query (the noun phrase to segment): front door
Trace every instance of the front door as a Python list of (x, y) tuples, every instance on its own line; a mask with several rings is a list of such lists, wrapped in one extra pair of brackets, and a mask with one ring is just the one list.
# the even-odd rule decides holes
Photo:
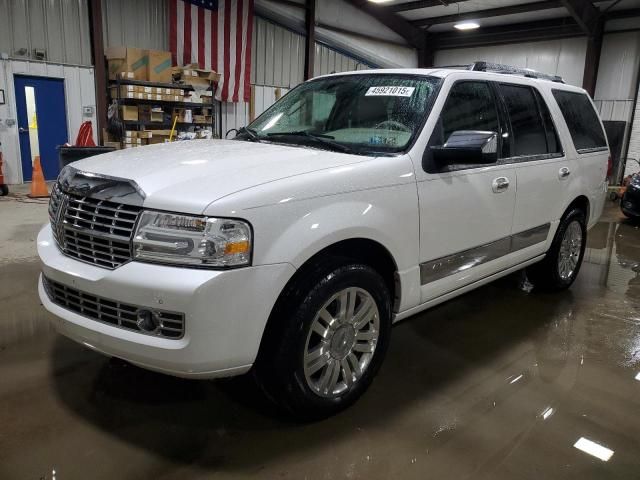
[(454, 291), (501, 269), (501, 258), (509, 253), (511, 228), (516, 196), (515, 174), (513, 165), (502, 163), (502, 134), (507, 132), (498, 112), (496, 97), (492, 85), (484, 81), (464, 80), (453, 84), (441, 112), (434, 112), (439, 118), (427, 148), (442, 146), (454, 131), (489, 131), (498, 133), (498, 161), (492, 164), (463, 165), (459, 164), (435, 165), (429, 149), (422, 169), (418, 173), (418, 188), (420, 207), (420, 252), (421, 298), (423, 302)]
[(21, 161), (24, 181), (30, 181), (32, 178), (33, 162), (35, 158), (39, 155), (45, 179), (54, 180), (59, 172), (59, 167), (57, 147), (67, 142), (68, 138), (64, 83), (62, 79), (16, 75), (14, 80), (20, 143)]

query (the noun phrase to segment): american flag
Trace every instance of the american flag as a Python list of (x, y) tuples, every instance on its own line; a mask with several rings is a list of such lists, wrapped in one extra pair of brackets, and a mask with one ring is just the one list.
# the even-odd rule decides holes
[(253, 23), (253, 0), (169, 0), (170, 46), (174, 63), (178, 65), (198, 64), (201, 69), (211, 69), (221, 74), (216, 95), (217, 100), (229, 102), (250, 101), (251, 44)]

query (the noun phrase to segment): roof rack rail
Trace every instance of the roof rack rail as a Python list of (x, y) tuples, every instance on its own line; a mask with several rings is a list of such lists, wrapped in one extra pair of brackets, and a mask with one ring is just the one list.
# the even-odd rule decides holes
[(547, 74), (526, 68), (516, 67), (508, 65), (488, 62), (484, 61), (476, 61), (471, 64), (459, 65), (452, 65), (440, 67), (439, 68), (461, 69), (473, 71), (477, 71), (497, 73), (503, 74), (520, 75), (530, 78), (543, 79), (559, 83), (565, 83), (561, 76), (555, 75)]

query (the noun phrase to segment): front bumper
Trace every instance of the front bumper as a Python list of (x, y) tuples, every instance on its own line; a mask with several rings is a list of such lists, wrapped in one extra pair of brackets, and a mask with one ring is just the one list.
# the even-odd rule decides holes
[(241, 374), (249, 370), (256, 357), (265, 325), (276, 299), (296, 269), (290, 264), (265, 265), (222, 271), (181, 268), (137, 262), (130, 262), (114, 270), (110, 270), (83, 263), (63, 255), (55, 245), (50, 226), (46, 225), (38, 235), (38, 252), (43, 264), (43, 274), (51, 280), (87, 293), (150, 309), (168, 310), (185, 314), (185, 335), (178, 339), (163, 338), (129, 330), (96, 321), (55, 304), (49, 299), (40, 277), (38, 289), (40, 298), (45, 308), (56, 316), (51, 321), (58, 332), (72, 339), (104, 354), (120, 358), (146, 368), (178, 376), (209, 378)]

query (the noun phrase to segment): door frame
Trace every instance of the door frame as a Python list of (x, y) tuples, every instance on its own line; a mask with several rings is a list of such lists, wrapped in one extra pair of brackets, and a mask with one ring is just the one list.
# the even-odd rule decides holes
[(57, 80), (62, 82), (63, 93), (65, 113), (65, 127), (67, 131), (67, 136), (69, 135), (70, 127), (70, 121), (68, 109), (69, 102), (68, 104), (66, 77), (54, 75), (45, 75), (37, 73), (25, 72), (12, 72), (13, 81), (12, 81), (10, 86), (13, 90), (13, 95), (15, 106), (17, 137), (16, 143), (18, 160), (17, 165), (19, 167), (20, 179), (23, 184), (32, 180), (26, 180), (25, 169), (22, 154), (22, 145), (21, 145), (19, 129), (20, 128), (19, 109), (17, 97), (16, 80), (19, 78), (32, 78), (38, 80)]

